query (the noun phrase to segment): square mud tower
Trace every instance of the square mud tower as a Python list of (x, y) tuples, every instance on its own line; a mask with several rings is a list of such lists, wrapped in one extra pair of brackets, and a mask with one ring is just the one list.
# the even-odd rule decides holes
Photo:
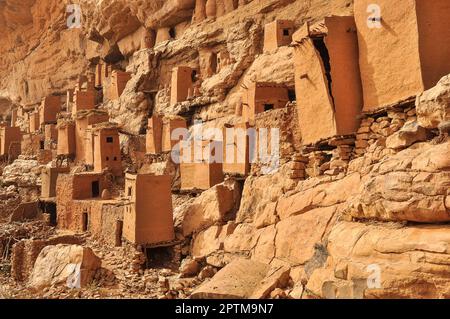
[[(19, 127), (11, 127), (3, 126), (5, 127), (0, 127), (0, 156), (5, 156), (10, 155), (10, 151), (12, 148), (20, 150), (20, 144), (22, 139), (22, 135)], [(17, 147), (14, 147), (14, 144), (17, 144)]]
[(125, 184), (125, 195), (129, 200), (129, 204), (125, 208), (123, 224), (123, 237), (133, 244), (148, 245), (171, 241), (175, 239), (172, 207), (171, 178), (169, 175), (158, 176), (149, 174), (141, 174), (137, 175), (127, 174)]
[(44, 135), (45, 141), (52, 142), (57, 142), (58, 138), (58, 134), (57, 125), (55, 124), (46, 124), (44, 127)]
[(268, 82), (252, 82), (244, 91), (242, 98), (243, 105), (242, 114), (244, 122), (254, 121), (256, 114), (268, 111), (275, 109), (284, 108), (289, 101), (290, 102), (288, 89), (284, 85)]
[(101, 174), (90, 172), (75, 174), (65, 174), (59, 173), (57, 178), (56, 189), (57, 221), (58, 228), (76, 231), (86, 231), (89, 225), (90, 207), (95, 208), (99, 205), (95, 205), (100, 201), (102, 192), (108, 187), (104, 176)]
[[(378, 109), (412, 97), (434, 86), (444, 76), (450, 72), (450, 0), (402, 0), (396, 1), (382, 0), (374, 2), (369, 0), (355, 0), (354, 7), (355, 18), (358, 30), (359, 48), (359, 57), (364, 96), (364, 111), (370, 112)], [(373, 13), (367, 13), (370, 8)]]
[(16, 108), (12, 110), (11, 111), (11, 121), (10, 123), (11, 127), (15, 127), (16, 125), (16, 124), (18, 117), (18, 109)]
[(294, 22), (289, 20), (277, 20), (265, 25), (264, 36), (264, 52), (273, 51), (282, 46), (286, 46), (290, 44), (292, 40), (292, 36), (294, 32)]
[(41, 198), (47, 199), (50, 198), (56, 197), (56, 185), (59, 172), (60, 173), (69, 173), (70, 169), (69, 167), (65, 168), (51, 167), (44, 167), (41, 172), (41, 179), (42, 183), (41, 190)]
[[(168, 152), (172, 151), (172, 149), (181, 139), (177, 133), (178, 129), (186, 129), (187, 127), (185, 118), (179, 117), (172, 117), (163, 119), (162, 138), (162, 152)], [(171, 138), (174, 137), (174, 139)]]
[(59, 121), (57, 127), (58, 132), (57, 155), (62, 156), (67, 156), (74, 157), (76, 152), (75, 131), (75, 123), (71, 121)]
[(40, 128), (40, 119), (39, 112), (35, 111), (29, 114), (29, 129), (30, 133), (33, 133), (39, 130)]
[(72, 109), (72, 115), (76, 115), (78, 111), (85, 110), (91, 110), (95, 108), (95, 91), (92, 90), (88, 91), (79, 91), (79, 90), (74, 93), (74, 101)]
[(193, 81), (195, 83), (196, 71), (189, 67), (179, 66), (181, 67), (176, 67), (172, 70), (171, 87), (171, 97), (170, 104), (174, 105), (179, 102), (187, 101), (189, 95), (193, 93)]
[(113, 70), (111, 78), (110, 93), (109, 97), (111, 100), (115, 100), (119, 98), (122, 94), (126, 86), (127, 82), (131, 79), (131, 75), (130, 73), (116, 70)]
[[(223, 182), (224, 178), (223, 171), (223, 143), (220, 141), (192, 141), (182, 148), (181, 155), (182, 160), (180, 164), (181, 186), (181, 190), (185, 191), (202, 190), (206, 190), (218, 184)], [(210, 156), (204, 157), (209, 154)]]
[(362, 91), (358, 60), (358, 47), (355, 23), (353, 17), (340, 17), (335, 16), (325, 18), (324, 22), (312, 26), (307, 23), (293, 35), (295, 70), (295, 78), (297, 105), (303, 144), (308, 145), (338, 135), (347, 135), (354, 134), (358, 128), (359, 124), (358, 116), (362, 107)]
[(107, 168), (116, 176), (121, 176), (123, 172), (122, 167), (120, 146), (118, 128), (116, 127), (99, 127), (94, 129), (93, 133), (94, 139), (94, 172), (101, 172)]
[(159, 115), (155, 115), (148, 120), (148, 124), (146, 136), (146, 154), (158, 154), (162, 152), (162, 137), (163, 123), (162, 119)]
[(102, 66), (104, 66), (100, 63), (95, 66), (95, 87), (97, 88), (101, 88), (102, 86)]
[(56, 123), (57, 119), (57, 114), (62, 111), (61, 110), (61, 97), (57, 96), (46, 96), (42, 101), (41, 105), (39, 109), (40, 121), (40, 125), (42, 126), (46, 124), (52, 124)]
[(76, 159), (80, 161), (86, 161), (86, 131), (89, 126), (95, 124), (108, 122), (109, 116), (105, 111), (95, 110), (89, 111), (82, 111), (77, 113), (75, 117), (75, 123), (76, 155)]
[(247, 123), (241, 123), (234, 126), (228, 126), (224, 128), (224, 151), (223, 172), (227, 174), (245, 176), (250, 172), (250, 138), (248, 134), (250, 129), (253, 128)]

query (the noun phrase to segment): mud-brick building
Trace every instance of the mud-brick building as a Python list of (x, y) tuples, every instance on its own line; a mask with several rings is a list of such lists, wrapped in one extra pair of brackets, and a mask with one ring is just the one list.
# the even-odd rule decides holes
[[(406, 100), (434, 86), (444, 76), (450, 72), (450, 5), (449, 0), (401, 0), (397, 1), (383, 0), (378, 1), (364, 0), (354, 0), (354, 13), (358, 31), (359, 49), (359, 59), (364, 96), (364, 111), (371, 112), (402, 100)], [(370, 5), (373, 13), (367, 13)]]
[(74, 157), (76, 153), (75, 129), (75, 122), (70, 120), (59, 120), (57, 126), (58, 135), (57, 150), (57, 155), (59, 156)]
[(125, 207), (123, 223), (123, 238), (132, 243), (147, 246), (155, 245), (161, 243), (173, 241), (175, 237), (174, 232), (171, 190), (171, 177), (167, 175), (137, 174), (139, 175), (127, 174), (125, 184), (125, 195), (130, 203)]
[(175, 145), (179, 142), (181, 136), (176, 136), (179, 129), (186, 129), (187, 125), (186, 121), (183, 117), (175, 116), (167, 117), (163, 118), (162, 135), (162, 141), (161, 143), (163, 152), (170, 152)]
[(69, 167), (44, 167), (41, 172), (41, 198), (46, 199), (52, 198), (56, 197), (56, 186), (57, 180), (59, 173), (69, 173), (70, 169)]
[(93, 126), (91, 131), (93, 144), (93, 161), (94, 171), (100, 173), (105, 169), (109, 170), (116, 176), (121, 176), (123, 172), (121, 157), (121, 153), (118, 127), (107, 123)]
[(163, 120), (161, 116), (154, 114), (148, 121), (147, 131), (146, 136), (146, 154), (158, 154), (162, 152), (162, 138)]
[(223, 166), (223, 145), (222, 141), (208, 141), (191, 141), (185, 145), (184, 141), (180, 152), (181, 158), (180, 168), (181, 184), (181, 191), (187, 191), (206, 190), (224, 181)]
[(126, 85), (131, 78), (131, 74), (130, 73), (117, 70), (112, 71), (111, 79), (109, 97), (111, 100), (115, 100), (119, 98), (122, 94), (126, 86)]
[(245, 86), (242, 96), (242, 116), (244, 122), (254, 121), (257, 114), (275, 109), (283, 108), (290, 101), (288, 88), (284, 85), (270, 82), (253, 82), (246, 87)]
[(44, 98), (43, 98), (42, 102), (39, 108), (39, 112), (40, 126), (42, 127), (46, 124), (55, 124), (57, 121), (57, 114), (62, 111), (61, 110), (61, 97), (59, 96), (48, 96)]
[(19, 150), (20, 148), (20, 143), (22, 139), (22, 135), (20, 131), (20, 128), (16, 127), (13, 127), (1, 124), (0, 127), (0, 156), (7, 155), (10, 149), (12, 144), (14, 144), (18, 143), (19, 145)]
[(73, 97), (72, 114), (75, 116), (79, 111), (86, 110), (91, 110), (95, 108), (95, 104), (96, 94), (94, 90), (90, 90), (86, 91), (76, 90)]
[(184, 66), (179, 66), (172, 69), (171, 86), (171, 93), (170, 104), (173, 105), (179, 102), (187, 101), (189, 95), (193, 93), (193, 87), (198, 71), (190, 67)]
[[(5, 156), (9, 155), (9, 153), (12, 147), (19, 150), (20, 153), (20, 144), (22, 139), (22, 135), (19, 127), (15, 127), (3, 126), (1, 127), (0, 128), (0, 156)], [(14, 144), (18, 145), (18, 147), (14, 147)]]
[(239, 123), (233, 126), (225, 126), (223, 135), (224, 139), (223, 144), (224, 149), (223, 152), (224, 157), (223, 166), (223, 171), (225, 174), (245, 176), (250, 172), (250, 140), (249, 131), (252, 127), (249, 123), (243, 122), (245, 123)]
[(99, 110), (89, 110), (78, 112), (75, 116), (75, 134), (76, 156), (77, 161), (85, 161), (87, 152), (86, 147), (86, 134), (88, 127), (95, 124), (104, 123), (108, 122), (109, 118), (107, 112)]
[(40, 130), (40, 119), (39, 112), (37, 111), (31, 111), (33, 112), (29, 113), (29, 132), (31, 133), (35, 133), (35, 132)]
[(56, 186), (57, 224), (59, 228), (80, 232), (89, 230), (91, 211), (95, 212), (100, 210), (101, 195), (104, 190), (110, 187), (104, 175), (92, 172), (75, 174), (58, 174)]
[(290, 20), (277, 20), (265, 25), (264, 36), (264, 52), (268, 52), (273, 51), (282, 46), (286, 46), (290, 44), (292, 40), (292, 36), (294, 32), (294, 22)]
[(358, 43), (354, 18), (350, 16), (332, 16), (314, 25), (307, 23), (293, 35), (295, 70), (295, 79), (297, 104), (300, 128), (304, 144), (314, 144), (321, 140), (340, 135), (348, 135), (353, 134), (357, 131), (359, 124), (358, 116), (361, 111), (363, 100), (358, 58)]

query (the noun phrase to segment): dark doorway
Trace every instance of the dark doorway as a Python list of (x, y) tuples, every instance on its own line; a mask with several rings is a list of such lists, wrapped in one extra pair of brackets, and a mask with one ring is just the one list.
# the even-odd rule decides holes
[(196, 82), (197, 80), (197, 72), (196, 70), (192, 70), (191, 77), (192, 82)]
[(330, 55), (325, 43), (324, 38), (316, 38), (312, 40), (316, 49), (320, 54), (325, 70), (325, 74), (327, 79), (328, 85), (328, 89), (330, 96), (333, 101), (333, 106), (334, 104), (334, 100), (332, 92), (332, 83), (331, 70)]
[(292, 102), (296, 101), (296, 96), (295, 89), (289, 89), (288, 92), (289, 101)]
[(40, 208), (42, 213), (48, 215), (48, 219), (50, 226), (57, 226), (57, 208), (56, 203), (50, 202), (40, 202)]
[(290, 33), (289, 29), (283, 29), (283, 36), (289, 36), (290, 34)]
[(92, 197), (95, 198), (100, 196), (100, 188), (99, 181), (95, 181), (93, 182), (92, 183)]
[(275, 106), (273, 105), (275, 104), (264, 104), (264, 112), (268, 111), (273, 110)]
[(44, 150), (45, 146), (45, 142), (44, 141), (40, 141), (40, 149), (43, 150)]
[(89, 217), (88, 212), (83, 212), (82, 219), (82, 231), (84, 232), (88, 231), (89, 223)]
[(122, 245), (123, 224), (123, 221), (119, 220), (116, 221), (115, 238), (115, 246), (117, 247), (121, 247)]
[(146, 258), (147, 256), (146, 267), (149, 268), (168, 268), (170, 269), (177, 268), (175, 261), (174, 263), (175, 255), (173, 245), (169, 247), (164, 247), (146, 248)]
[(169, 30), (169, 35), (171, 39), (176, 39), (176, 31), (174, 27), (171, 27)]

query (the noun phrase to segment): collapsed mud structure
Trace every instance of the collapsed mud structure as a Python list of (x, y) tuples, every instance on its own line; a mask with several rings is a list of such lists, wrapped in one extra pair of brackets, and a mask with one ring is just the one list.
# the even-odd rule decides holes
[(40, 297), (49, 298), (292, 298), (450, 298), (450, 3), (446, 0), (379, 0), (375, 6), (367, 0), (252, 0), (86, 1), (26, 0), (26, 5), (9, 0), (0, 5), (0, 32), (3, 44), (0, 48), (0, 159), (0, 298)]

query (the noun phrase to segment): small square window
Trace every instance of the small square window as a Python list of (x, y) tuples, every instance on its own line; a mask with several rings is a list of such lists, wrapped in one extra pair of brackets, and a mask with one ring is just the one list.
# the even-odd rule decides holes
[(290, 33), (289, 29), (283, 29), (283, 35), (285, 36), (289, 36), (290, 34)]
[(106, 142), (109, 143), (113, 143), (113, 137), (106, 137)]

